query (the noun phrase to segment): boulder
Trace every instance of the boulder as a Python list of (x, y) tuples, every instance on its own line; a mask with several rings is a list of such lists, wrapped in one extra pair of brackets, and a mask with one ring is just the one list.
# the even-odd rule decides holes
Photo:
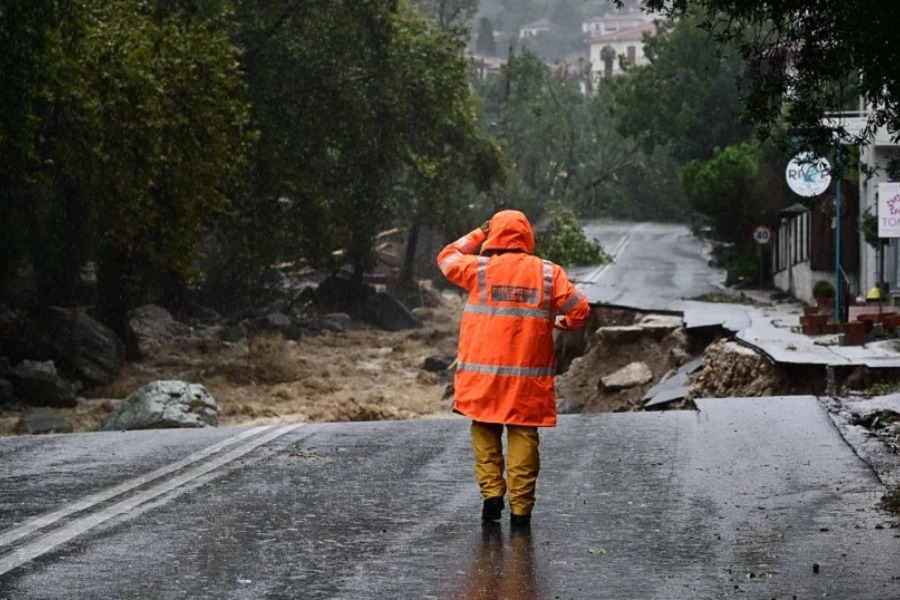
[(125, 360), (124, 343), (111, 329), (91, 318), (79, 309), (69, 309), (58, 307), (50, 307), (41, 319), (41, 331), (49, 337), (53, 361), (63, 374), (88, 386), (105, 385), (113, 381)]
[(29, 360), (24, 360), (18, 365), (17, 369), (25, 369), (45, 373), (52, 375), (58, 375), (58, 373), (54, 363), (52, 360), (43, 361)]
[(644, 330), (645, 334), (650, 335), (656, 339), (661, 339), (667, 335), (682, 328), (683, 324), (683, 320), (680, 316), (656, 314), (649, 314), (642, 317), (636, 324)]
[(255, 328), (257, 331), (272, 332), (279, 332), (285, 339), (294, 340), (300, 339), (301, 334), (300, 327), (287, 315), (282, 312), (272, 312), (255, 321)]
[(214, 309), (203, 306), (198, 306), (192, 311), (192, 315), (200, 325), (211, 325), (220, 322), (222, 319), (222, 315)]
[(12, 384), (15, 396), (29, 406), (44, 407), (71, 408), (77, 406), (77, 400), (74, 388), (71, 384), (57, 375), (52, 363), (34, 363), (30, 361), (24, 361), (10, 372), (9, 379)]
[(11, 382), (4, 378), (0, 378), (0, 407), (11, 406), (16, 405), (19, 401), (15, 394), (14, 388)]
[(364, 283), (357, 283), (346, 277), (337, 275), (327, 278), (321, 282), (314, 292), (315, 303), (321, 307), (344, 312), (350, 312), (363, 300), (374, 294), (375, 290), (371, 285)]
[(58, 433), (72, 433), (74, 429), (71, 423), (55, 411), (40, 411), (27, 414), (15, 425), (15, 433), (19, 434), (34, 435)]
[(613, 391), (630, 388), (648, 383), (652, 380), (653, 376), (652, 372), (645, 362), (632, 362), (615, 372), (602, 378), (601, 377), (600, 388), (606, 391)]
[(134, 358), (143, 358), (149, 356), (164, 343), (192, 332), (190, 327), (175, 320), (167, 309), (154, 305), (146, 305), (129, 311), (126, 327), (126, 339), (128, 355)]
[(346, 328), (350, 326), (352, 322), (350, 315), (346, 313), (337, 312), (325, 314), (322, 318), (326, 321), (330, 321), (338, 324)]
[(417, 317), (405, 306), (390, 294), (379, 292), (370, 297), (365, 301), (363, 313), (364, 319), (375, 327), (388, 331), (400, 331), (406, 329), (418, 328), (422, 326), (422, 321)]
[(423, 370), (430, 372), (435, 372), (446, 371), (454, 361), (456, 357), (448, 355), (433, 355), (426, 358), (423, 365)]
[(116, 431), (142, 429), (150, 429), (217, 426), (218, 408), (215, 400), (202, 385), (173, 380), (162, 380), (149, 383), (126, 398), (112, 414), (98, 427), (98, 431)]
[(612, 348), (618, 345), (635, 342), (639, 340), (644, 336), (645, 332), (641, 326), (635, 325), (624, 325), (622, 326), (609, 326), (601, 327), (595, 331), (595, 336), (602, 345), (608, 348)]
[(324, 315), (318, 325), (321, 330), (334, 332), (337, 333), (345, 332), (350, 327), (352, 320), (349, 314), (337, 312)]
[(238, 342), (248, 337), (250, 331), (246, 323), (242, 321), (236, 324), (225, 327), (220, 331), (219, 336), (220, 340), (227, 342)]

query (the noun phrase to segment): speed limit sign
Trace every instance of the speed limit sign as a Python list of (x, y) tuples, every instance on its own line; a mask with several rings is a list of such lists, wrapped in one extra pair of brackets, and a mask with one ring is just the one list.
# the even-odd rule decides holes
[(752, 232), (753, 241), (758, 245), (764, 246), (769, 244), (773, 237), (774, 233), (772, 229), (765, 225), (757, 225)]

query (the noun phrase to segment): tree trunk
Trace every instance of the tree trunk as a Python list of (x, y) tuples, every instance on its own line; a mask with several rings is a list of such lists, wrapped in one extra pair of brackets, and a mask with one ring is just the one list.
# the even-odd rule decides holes
[(399, 287), (404, 296), (415, 289), (415, 267), (421, 223), (420, 219), (416, 218), (409, 228), (406, 245), (404, 259), (400, 275)]

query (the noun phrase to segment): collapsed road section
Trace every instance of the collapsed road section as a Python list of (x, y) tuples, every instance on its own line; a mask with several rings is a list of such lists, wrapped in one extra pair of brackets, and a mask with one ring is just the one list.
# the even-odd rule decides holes
[(846, 396), (852, 392), (883, 391), (900, 379), (900, 354), (890, 340), (859, 347), (838, 346), (835, 338), (805, 336), (795, 331), (801, 307), (792, 303), (734, 304), (679, 302), (679, 311), (644, 310), (595, 305), (591, 322), (583, 332), (562, 334), (556, 343), (562, 375), (557, 379), (562, 412), (614, 412), (647, 409), (693, 408), (694, 398), (757, 397), (787, 395)]

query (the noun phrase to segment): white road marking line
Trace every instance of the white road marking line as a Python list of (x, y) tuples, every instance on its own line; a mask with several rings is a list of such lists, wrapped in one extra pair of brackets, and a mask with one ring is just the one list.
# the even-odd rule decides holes
[(85, 497), (60, 509), (38, 517), (28, 522), (23, 525), (0, 534), (0, 548), (34, 532), (48, 526), (69, 515), (83, 510), (140, 486), (160, 477), (181, 469), (242, 440), (271, 428), (271, 426), (261, 426), (243, 432), (206, 448), (180, 460), (97, 493)]
[(14, 550), (8, 555), (0, 559), (0, 576), (26, 563), (100, 524), (118, 515), (128, 512), (141, 504), (153, 499), (236, 459), (250, 452), (260, 446), (285, 434), (303, 425), (296, 424), (283, 427), (250, 441), (224, 455), (124, 500), (94, 514), (86, 516), (41, 537)]
[[(611, 253), (611, 255), (614, 259), (622, 253), (629, 242), (635, 229), (631, 229), (626, 235), (617, 245), (615, 249)], [(606, 263), (608, 264), (601, 265), (587, 276), (586, 281), (589, 283), (595, 283), (613, 263)]]

